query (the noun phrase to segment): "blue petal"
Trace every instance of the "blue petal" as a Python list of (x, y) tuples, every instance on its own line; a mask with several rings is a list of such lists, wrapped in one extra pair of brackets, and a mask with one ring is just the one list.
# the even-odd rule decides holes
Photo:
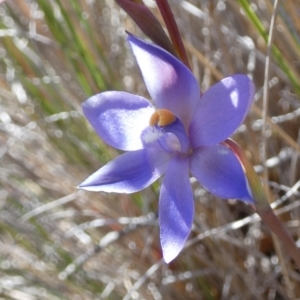
[(119, 156), (98, 170), (79, 185), (79, 188), (91, 191), (97, 191), (121, 193), (131, 193), (139, 191), (150, 185), (160, 177), (165, 171), (166, 165), (170, 158), (170, 157), (166, 152), (162, 151), (159, 145), (154, 143), (146, 149), (143, 149), (126, 153)]
[(194, 177), (209, 191), (213, 194), (221, 198), (230, 199), (237, 199), (253, 203), (254, 202), (248, 188), (248, 184), (243, 170), (240, 163), (232, 151), (230, 151), (227, 147), (220, 145), (216, 145), (209, 147), (200, 147), (192, 154), (190, 169)]
[(105, 142), (111, 146), (121, 150), (130, 151), (142, 149), (143, 145), (141, 139), (141, 133), (149, 124), (150, 118), (154, 111), (154, 109), (150, 103), (144, 98), (124, 92), (105, 92), (91, 97), (82, 104), (84, 114), (98, 134)]
[(178, 157), (171, 160), (168, 165), (161, 189), (159, 203), (159, 213), (160, 233), (160, 237), (164, 260), (168, 263), (176, 257), (183, 248), (191, 230), (193, 221), (194, 207), (193, 193), (189, 179), (189, 159), (187, 158)]
[(129, 41), (142, 73), (148, 92), (158, 108), (164, 108), (173, 112), (184, 124), (187, 127), (200, 97), (200, 92), (198, 84), (194, 76), (190, 71), (183, 63), (166, 51), (156, 45), (147, 43), (129, 34), (128, 42)]
[(251, 80), (245, 75), (236, 75), (226, 78), (216, 84), (203, 94), (197, 107), (190, 126), (189, 131), (191, 142), (194, 148), (201, 146), (208, 146), (213, 145), (225, 140), (227, 138), (235, 131), (242, 122), (248, 112), (254, 97), (254, 86)]

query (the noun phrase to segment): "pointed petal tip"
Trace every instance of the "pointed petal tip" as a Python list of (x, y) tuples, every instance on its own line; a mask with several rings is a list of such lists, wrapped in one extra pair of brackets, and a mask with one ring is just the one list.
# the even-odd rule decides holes
[(168, 264), (174, 260), (179, 254), (182, 250), (184, 245), (181, 246), (177, 245), (164, 245), (166, 246), (162, 246), (163, 257), (165, 262)]
[(125, 31), (128, 36), (127, 37), (128, 42), (131, 38), (135, 38), (135, 36), (130, 32), (126, 30), (127, 31)]
[(77, 189), (89, 191), (101, 191), (101, 190), (100, 186), (95, 186), (87, 184), (89, 183), (84, 183), (86, 182), (86, 180), (84, 181), (76, 187)]

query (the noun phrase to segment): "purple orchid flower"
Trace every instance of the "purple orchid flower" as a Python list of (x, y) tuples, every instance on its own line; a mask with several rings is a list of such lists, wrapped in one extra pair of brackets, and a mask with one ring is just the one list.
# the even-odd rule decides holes
[(246, 75), (234, 75), (224, 79), (213, 86), (201, 96), (199, 87), (195, 78), (188, 68), (176, 58), (158, 46), (147, 43), (129, 34), (128, 40), (141, 70), (147, 89), (155, 105), (142, 97), (124, 92), (115, 91), (105, 92), (92, 96), (82, 104), (85, 115), (100, 137), (111, 146), (128, 152), (122, 154), (101, 168), (80, 184), (79, 188), (92, 191), (123, 193), (134, 193), (147, 187), (163, 175), (159, 201), (159, 214), (160, 238), (164, 260), (168, 263), (174, 259), (183, 248), (191, 230), (194, 211), (193, 193), (189, 178), (191, 173), (210, 193), (222, 198), (235, 198), (250, 203), (254, 202), (247, 185), (247, 181), (240, 163), (233, 152), (220, 143), (230, 136), (243, 121), (254, 98), (254, 85)]

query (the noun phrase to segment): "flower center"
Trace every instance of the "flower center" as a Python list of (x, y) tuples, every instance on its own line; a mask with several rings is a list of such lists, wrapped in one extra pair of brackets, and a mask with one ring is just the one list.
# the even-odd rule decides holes
[(176, 121), (176, 116), (170, 111), (166, 109), (157, 109), (152, 115), (149, 121), (149, 125), (152, 126), (158, 126), (162, 127), (167, 126), (171, 124)]
[(184, 154), (188, 153), (190, 146), (189, 140), (184, 127), (181, 121), (170, 111), (166, 109), (159, 109), (154, 112), (150, 118), (149, 123), (150, 126), (144, 130), (141, 136), (144, 144), (149, 144), (153, 142), (157, 141), (160, 145), (166, 152), (172, 153), (180, 153)]

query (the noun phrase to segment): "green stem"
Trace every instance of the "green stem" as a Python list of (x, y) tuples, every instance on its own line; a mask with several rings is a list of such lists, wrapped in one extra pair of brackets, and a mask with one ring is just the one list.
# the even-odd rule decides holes
[(157, 4), (165, 23), (176, 52), (177, 52), (178, 56), (186, 66), (190, 69), (191, 69), (191, 67), (188, 58), (179, 30), (175, 21), (174, 17), (167, 0), (156, 0)]

